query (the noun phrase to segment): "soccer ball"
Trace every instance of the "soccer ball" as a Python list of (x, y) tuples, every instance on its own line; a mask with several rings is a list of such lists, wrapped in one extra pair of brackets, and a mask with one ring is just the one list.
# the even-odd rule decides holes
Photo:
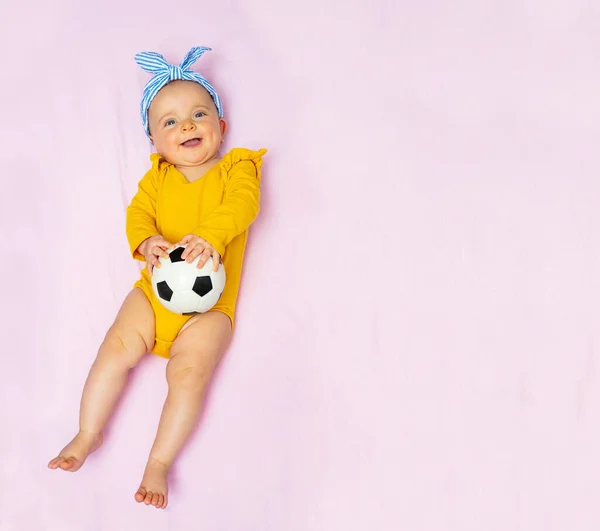
[(174, 313), (185, 315), (197, 313), (203, 313), (211, 309), (218, 301), (225, 287), (226, 276), (223, 264), (219, 265), (218, 271), (213, 271), (213, 260), (211, 256), (202, 268), (198, 269), (197, 265), (200, 256), (190, 263), (186, 262), (181, 256), (186, 246), (179, 246), (169, 252), (169, 258), (159, 258), (162, 266), (153, 268), (152, 284), (155, 295), (162, 305)]

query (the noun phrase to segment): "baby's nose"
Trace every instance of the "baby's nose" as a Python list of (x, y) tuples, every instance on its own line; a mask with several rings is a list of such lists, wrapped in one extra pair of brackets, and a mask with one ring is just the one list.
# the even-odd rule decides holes
[(183, 131), (187, 131), (195, 129), (196, 126), (195, 125), (192, 120), (184, 120), (186, 121), (182, 122), (181, 127)]

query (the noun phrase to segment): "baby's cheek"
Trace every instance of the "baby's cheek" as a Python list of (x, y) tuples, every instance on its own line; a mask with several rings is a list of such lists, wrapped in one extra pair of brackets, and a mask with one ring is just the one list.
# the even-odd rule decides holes
[(212, 127), (206, 136), (214, 143), (219, 143), (221, 136), (219, 131), (215, 131)]
[(179, 136), (178, 132), (174, 129), (169, 131), (166, 135), (166, 140), (170, 146), (175, 146), (179, 144)]
[(155, 144), (158, 151), (164, 155), (167, 155), (176, 151), (178, 146), (178, 142), (179, 138), (177, 134), (171, 131), (169, 131), (161, 135), (161, 136)]

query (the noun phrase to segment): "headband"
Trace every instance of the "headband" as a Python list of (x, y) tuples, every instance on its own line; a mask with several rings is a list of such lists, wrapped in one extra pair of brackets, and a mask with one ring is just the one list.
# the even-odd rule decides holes
[(201, 75), (189, 68), (206, 51), (211, 51), (211, 48), (203, 47), (195, 47), (190, 49), (179, 65), (172, 65), (166, 62), (163, 56), (155, 52), (143, 52), (136, 54), (135, 61), (146, 71), (155, 74), (144, 87), (140, 110), (143, 124), (147, 135), (150, 136), (148, 120), (148, 110), (152, 101), (158, 92), (166, 85), (175, 80), (182, 80), (193, 81), (204, 87), (212, 97), (218, 112), (219, 117), (223, 118), (223, 109), (219, 98), (213, 86)]

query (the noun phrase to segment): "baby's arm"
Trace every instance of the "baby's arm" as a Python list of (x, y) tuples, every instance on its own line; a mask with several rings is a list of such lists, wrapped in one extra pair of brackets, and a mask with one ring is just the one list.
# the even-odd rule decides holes
[(165, 250), (174, 247), (171, 243), (167, 242), (158, 232), (156, 225), (156, 197), (157, 193), (156, 180), (156, 172), (153, 168), (143, 177), (138, 186), (138, 190), (127, 209), (126, 218), (126, 231), (131, 253), (135, 259), (147, 262), (150, 273), (154, 266), (160, 267), (158, 256), (168, 257)]
[[(192, 232), (208, 242), (221, 257), (224, 252), (226, 246), (237, 236), (247, 230), (256, 217), (259, 211), (260, 189), (260, 179), (255, 163), (248, 160), (237, 162), (232, 168), (226, 184), (223, 202), (211, 212), (209, 216)], [(190, 253), (193, 259), (201, 253), (203, 249), (194, 249)]]

